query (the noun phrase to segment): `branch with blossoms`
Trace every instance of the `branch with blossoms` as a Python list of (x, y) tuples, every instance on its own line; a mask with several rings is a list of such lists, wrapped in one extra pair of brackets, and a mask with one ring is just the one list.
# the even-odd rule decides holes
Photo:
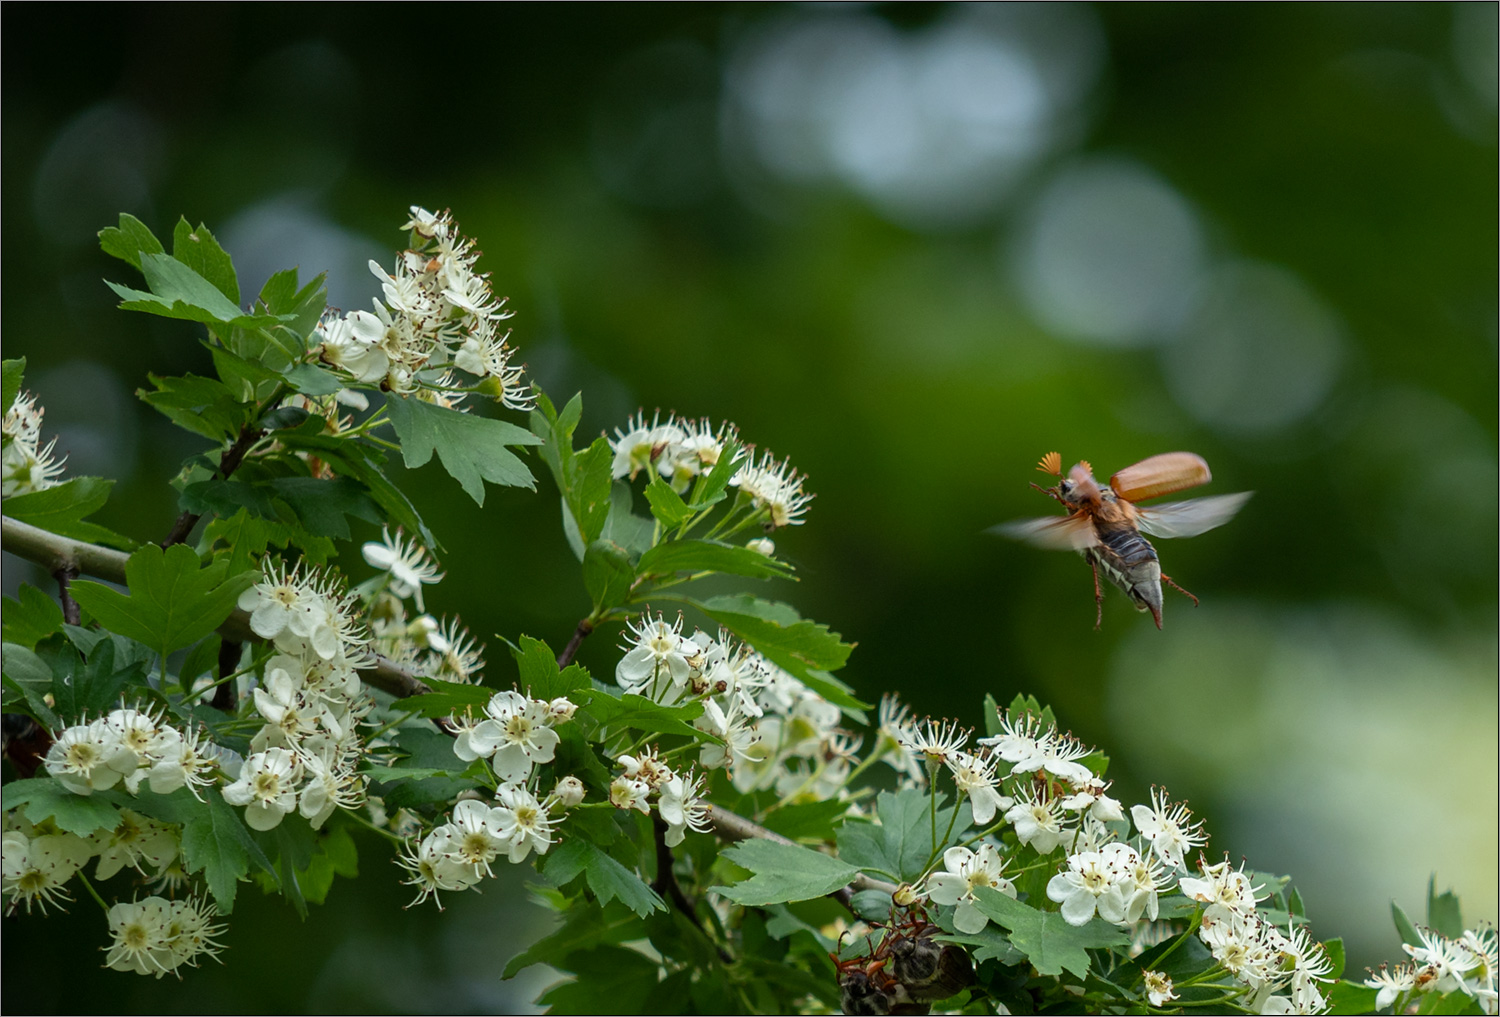
[[(110, 480), (67, 476), (18, 360), (4, 362), (3, 546), (58, 578), (58, 598), (26, 585), (4, 611), (4, 897), (32, 917), (87, 899), (102, 909), (107, 967), (162, 978), (220, 956), (240, 885), (253, 878), (305, 914), (372, 837), (389, 843), (416, 907), (482, 888), (507, 863), (531, 868), (563, 926), (510, 961), (503, 977), (542, 962), (565, 975), (540, 1001), (560, 1012), (647, 1006), (718, 1012), (1161, 1012), (1187, 1009), (1258, 1013), (1495, 1009), (1495, 932), (1464, 927), (1452, 896), (1432, 893), (1425, 928), (1396, 913), (1410, 962), (1346, 981), (1340, 940), (1318, 941), (1291, 881), (1208, 851), (1202, 819), (1160, 787), (1128, 807), (1112, 795), (1107, 758), (1067, 733), (1035, 699), (982, 704), (978, 729), (917, 714), (887, 695), (873, 708), (840, 676), (853, 645), (764, 591), (796, 576), (775, 543), (807, 520), (813, 497), (801, 472), (713, 418), (639, 413), (606, 435), (580, 439), (581, 394), (559, 406), (525, 377), (503, 325), (511, 316), (452, 216), (413, 208), (392, 269), (371, 263), (383, 294), (368, 311), (328, 309), (321, 282), (283, 271), (245, 302), (230, 258), (207, 229), (178, 223), (171, 249), (131, 216), (101, 234), (103, 249), (141, 272), (146, 290), (111, 283), (123, 309), (197, 323), (216, 376), (153, 377), (143, 400), (204, 443), (176, 477), (178, 520), (161, 546), (112, 532), (89, 518), (108, 502)], [(443, 604), (440, 546), (394, 472), (436, 460), (479, 505), (492, 489), (534, 488), (533, 463), (550, 475), (588, 608), (562, 651), (517, 632), (493, 654)], [(574, 658), (592, 634), (618, 640), (612, 674), (594, 676)], [(357, 545), (364, 567), (347, 576), (332, 564), (340, 548)]]

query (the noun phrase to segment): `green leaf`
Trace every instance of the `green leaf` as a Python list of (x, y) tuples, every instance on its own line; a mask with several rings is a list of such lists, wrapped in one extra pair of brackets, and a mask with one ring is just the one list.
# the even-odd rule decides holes
[(989, 887), (975, 887), (975, 905), (981, 912), (1009, 931), (1012, 944), (1024, 953), (1041, 976), (1056, 976), (1066, 970), (1081, 979), (1088, 977), (1091, 965), (1088, 950), (1127, 945), (1131, 939), (1127, 933), (1097, 918), (1082, 926), (1071, 926), (1059, 913), (1037, 910)]
[(830, 799), (822, 801), (785, 805), (770, 812), (762, 819), (762, 824), (773, 831), (793, 840), (806, 839), (828, 841), (834, 838), (835, 824), (841, 819), (852, 803), (846, 800)]
[(116, 803), (119, 799), (117, 794), (105, 792), (82, 796), (69, 791), (52, 777), (11, 781), (4, 786), (3, 803), (5, 811), (20, 808), (31, 823), (40, 823), (51, 817), (61, 830), (84, 838), (101, 829), (113, 829), (119, 821)]
[(645, 488), (645, 494), (653, 515), (660, 521), (664, 530), (675, 529), (694, 515), (696, 511), (687, 505), (672, 487), (658, 476)]
[(212, 634), (193, 646), (189, 651), (178, 668), (179, 684), (187, 689), (200, 676), (211, 673), (217, 664), (223, 640), (216, 634)]
[(19, 395), (22, 387), (26, 362), (25, 357), (16, 359), (7, 359), (0, 363), (0, 370), (3, 370), (3, 396), (0, 396), (0, 415), (8, 411)]
[(105, 627), (150, 646), (163, 655), (194, 643), (216, 629), (230, 614), (240, 593), (253, 584), (258, 573), (248, 572), (228, 577), (225, 560), (200, 569), (197, 553), (181, 543), (164, 550), (150, 543), (131, 555), (126, 565), (126, 580), (131, 592), (127, 597), (103, 585), (82, 581), (72, 584), (73, 597)]
[(851, 910), (860, 917), (871, 922), (883, 922), (889, 920), (893, 903), (892, 895), (884, 890), (868, 889), (852, 894), (849, 902)]
[[(398, 747), (410, 754), (403, 765), (449, 773), (463, 765), (454, 752), (454, 739), (430, 726), (401, 728), (395, 738)], [(422, 779), (404, 779), (381, 793), (389, 809), (445, 803), (451, 803), (456, 796), (474, 786), (475, 782), (464, 778), (436, 776)]]
[(743, 445), (732, 439), (724, 442), (718, 461), (709, 473), (700, 476), (691, 494), (690, 505), (693, 510), (699, 511), (723, 499), (727, 483), (739, 469), (738, 462)]
[(639, 937), (639, 921), (629, 909), (617, 902), (604, 909), (592, 902), (578, 901), (564, 913), (562, 926), (508, 961), (500, 977), (507, 980), (525, 968), (538, 963), (545, 963), (566, 971), (568, 958), (578, 952), (592, 949), (600, 945), (617, 943)]
[(111, 257), (124, 261), (139, 270), (142, 254), (158, 255), (167, 250), (144, 223), (131, 214), (120, 211), (120, 226), (107, 226), (99, 232), (99, 248)]
[(8, 644), (17, 644), (30, 650), (42, 639), (59, 630), (63, 622), (63, 614), (58, 603), (37, 587), (22, 582), (18, 591), (19, 599), (4, 598), (3, 616), (3, 639)]
[(1346, 963), (1346, 953), (1344, 943), (1341, 936), (1322, 942), (1330, 967), (1329, 975), (1335, 979), (1341, 977), (1344, 971)]
[(387, 479), (382, 468), (385, 463), (384, 452), (349, 440), (301, 430), (278, 433), (278, 440), (289, 449), (309, 452), (321, 459), (339, 475), (352, 477), (364, 484), (370, 495), (386, 514), (390, 522), (419, 535), (426, 546), (436, 549), (441, 547), (416, 511), (409, 499)]
[(1427, 908), (1427, 920), (1428, 926), (1447, 938), (1455, 940), (1462, 938), (1465, 928), (1461, 913), (1459, 898), (1450, 889), (1441, 894), (1436, 893), (1436, 874), (1432, 873), (1429, 880)]
[(635, 578), (635, 573), (626, 550), (612, 541), (600, 539), (589, 544), (583, 560), (583, 572), (584, 584), (596, 614), (602, 610), (620, 605), (628, 598)]
[(99, 232), (101, 248), (105, 253), (127, 262), (137, 269), (141, 269), (141, 255), (161, 255), (165, 250), (162, 244), (140, 220), (126, 213), (121, 213), (118, 227), (107, 227)]
[(643, 553), (651, 547), (655, 522), (633, 514), (633, 494), (628, 484), (617, 483), (610, 486), (609, 511), (601, 533), (602, 537), (613, 541), (632, 553)]
[(351, 534), (345, 517), (352, 517), (378, 524), (384, 522), (384, 517), (363, 484), (348, 477), (331, 478), (285, 477), (269, 481), (266, 485), (289, 505), (307, 532), (313, 535), (348, 540)]
[(183, 826), (181, 844), (184, 869), (190, 874), (202, 871), (209, 888), (221, 912), (227, 915), (232, 912), (238, 882), (246, 877), (252, 857), (264, 871), (275, 873), (274, 866), (251, 836), (238, 813), (217, 792), (205, 795), (206, 807), (198, 809), (192, 819)]
[(599, 689), (579, 689), (577, 698), (586, 700), (586, 713), (611, 732), (629, 729), (644, 733), (678, 734), (700, 739), (712, 737), (686, 723), (702, 714), (702, 703), (693, 702), (678, 706), (664, 706), (640, 695), (627, 693), (617, 698)]
[(212, 519), (205, 528), (200, 547), (202, 552), (214, 554), (227, 563), (228, 573), (233, 575), (256, 567), (257, 558), (270, 546), (286, 547), (291, 539), (292, 531), (284, 525), (251, 513), (248, 509), (241, 508), (231, 516)]
[(986, 693), (983, 701), (982, 710), (985, 722), (985, 737), (992, 737), (1000, 734), (1003, 730), (1003, 719), (997, 703), (992, 694)]
[(52, 691), (57, 713), (63, 717), (78, 718), (98, 716), (119, 705), (122, 692), (128, 685), (144, 683), (145, 671), (143, 662), (121, 652), (114, 639), (100, 639), (88, 652), (87, 659), (81, 668), (77, 666), (71, 653), (62, 651), (53, 663), (66, 662), (63, 668), (55, 667)]
[(173, 256), (208, 281), (231, 302), (238, 306), (240, 294), (237, 278), (231, 259), (205, 225), (200, 224), (195, 231), (185, 217), (180, 219), (174, 230)]
[(339, 377), (331, 372), (316, 365), (303, 363), (284, 373), (285, 378), (299, 393), (312, 397), (317, 397), (332, 394), (341, 390), (345, 385)]
[(723, 857), (753, 873), (752, 877), (728, 887), (716, 886), (712, 890), (741, 905), (758, 906), (819, 898), (848, 885), (859, 873), (858, 867), (805, 847), (756, 838), (740, 842), (722, 852)]
[(1330, 987), (1325, 997), (1330, 1008), (1327, 1013), (1333, 1015), (1348, 1015), (1369, 1014), (1375, 1012), (1375, 1006), (1378, 990), (1353, 982), (1340, 980)]
[(419, 399), (391, 396), (386, 403), (386, 410), (401, 442), (406, 467), (414, 469), (426, 464), (436, 451), (445, 469), (480, 506), (484, 500), (484, 481), (503, 486), (516, 486), (534, 489), (534, 480), (525, 465), (503, 446), (534, 445), (541, 441), (530, 432), (504, 421), (464, 413), (430, 404)]
[(641, 918), (656, 910), (666, 910), (666, 906), (659, 896), (632, 871), (587, 840), (575, 838), (567, 841), (548, 856), (542, 873), (559, 886), (568, 883), (580, 873), (584, 873), (589, 887), (602, 906), (617, 898)]
[(324, 903), (335, 877), (356, 878), (358, 874), (358, 850), (345, 824), (330, 822), (318, 831), (314, 831), (316, 850), (301, 871), (297, 880), (302, 895), (308, 902), (320, 905)]
[(565, 669), (558, 669), (556, 657), (545, 642), (522, 634), (518, 640), (519, 646), (512, 651), (519, 667), (520, 687), (525, 694), (533, 698), (549, 700), (562, 696), (568, 696), (580, 688), (592, 688), (588, 671), (578, 664), (571, 664)]
[(966, 800), (959, 803), (959, 816), (954, 820), (952, 807), (942, 808), (943, 796), (939, 793), (936, 825), (940, 835), (953, 826), (947, 838), (934, 846), (929, 792), (915, 788), (906, 788), (898, 792), (882, 791), (877, 798), (876, 807), (879, 825), (861, 821), (847, 821), (838, 831), (839, 856), (851, 864), (906, 880), (914, 880), (920, 876), (929, 858), (961, 840), (972, 821), (972, 811)]
[(67, 531), (74, 524), (96, 511), (104, 505), (115, 482), (104, 478), (80, 476), (42, 490), (6, 498), (4, 502), (5, 515), (53, 532), (71, 536)]
[(228, 387), (218, 380), (189, 374), (178, 377), (163, 377), (147, 374), (157, 391), (137, 390), (137, 396), (162, 413), (179, 426), (216, 442), (220, 442), (236, 437), (250, 418), (251, 408), (240, 401)]
[[(247, 329), (270, 329), (280, 323), (278, 316), (266, 314), (247, 314), (206, 279), (187, 265), (168, 255), (142, 253), (140, 268), (151, 291), (144, 292), (106, 281), (107, 285), (122, 298), (121, 309), (141, 311), (171, 318), (195, 321), (210, 325), (228, 324)], [(289, 356), (292, 351), (283, 349)]]
[(658, 963), (633, 950), (620, 946), (607, 945), (574, 954), (570, 965), (576, 972), (576, 978), (553, 985), (536, 1001), (552, 1014), (647, 1013), (646, 1002), (661, 985)]
[[(0, 652), (0, 665), (7, 691), (19, 695), (35, 718), (49, 728), (55, 730), (63, 726), (45, 697), (51, 693), (54, 680), (52, 670), (44, 660), (32, 650), (18, 644), (6, 642)], [(6, 695), (7, 706), (11, 698)]]
[[(259, 297), (261, 303), (268, 312), (278, 317), (284, 323), (280, 327), (295, 334), (300, 348), (306, 348), (306, 337), (310, 335), (326, 307), (326, 273), (321, 273), (299, 288), (297, 268), (274, 273), (262, 288)], [(293, 376), (299, 374), (299, 369), (294, 369), (286, 377), (298, 386)]]
[(600, 437), (573, 458), (573, 473), (568, 488), (569, 505), (585, 544), (599, 538), (603, 531), (610, 512), (613, 483), (612, 472), (613, 454), (606, 438)]
[[(495, 694), (493, 689), (480, 686), (423, 678), (424, 683), (433, 688), (434, 692), (408, 697), (400, 701), (398, 709), (414, 708), (418, 714), (428, 717), (445, 717), (454, 713), (462, 713), (465, 709), (486, 704)], [(460, 765), (449, 769), (463, 769)]]
[(263, 518), (278, 519), (271, 493), (265, 486), (241, 480), (226, 480), (213, 478), (189, 484), (182, 489), (178, 501), (179, 509), (201, 515), (233, 516), (244, 508)]
[(754, 578), (774, 578), (790, 576), (791, 567), (771, 557), (744, 547), (713, 540), (688, 539), (667, 541), (643, 553), (637, 567), (641, 575), (670, 575), (678, 573), (711, 571)]
[(760, 652), (766, 658), (792, 674), (835, 705), (851, 709), (865, 709), (870, 707), (851, 695), (847, 686), (825, 673), (843, 666), (853, 648), (826, 626), (802, 620), (790, 606), (743, 595), (717, 597), (703, 602), (685, 599)]
[(210, 344), (209, 349), (214, 362), (216, 371), (223, 382), (242, 402), (260, 402), (266, 400), (282, 381), (281, 376), (258, 361), (249, 360), (222, 346)]
[(1413, 924), (1400, 906), (1392, 898), (1391, 905), (1392, 915), (1395, 926), (1403, 944), (1418, 946), (1422, 943)]

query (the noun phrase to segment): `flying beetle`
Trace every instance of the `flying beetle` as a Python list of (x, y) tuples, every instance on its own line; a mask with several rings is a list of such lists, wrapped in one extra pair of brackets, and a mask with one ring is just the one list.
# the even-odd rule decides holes
[(1212, 474), (1203, 458), (1190, 452), (1169, 452), (1150, 457), (1116, 472), (1105, 486), (1096, 481), (1090, 463), (1081, 460), (1064, 476), (1059, 452), (1047, 452), (1036, 468), (1060, 479), (1053, 487), (1032, 486), (1060, 503), (1067, 511), (1066, 516), (1015, 521), (992, 528), (992, 532), (1050, 549), (1079, 550), (1093, 569), (1097, 630), (1102, 622), (1102, 595), (1099, 574), (1127, 594), (1140, 612), (1149, 610), (1159, 630), (1162, 625), (1163, 581), (1197, 603), (1199, 599), (1161, 572), (1157, 551), (1143, 534), (1162, 538), (1194, 536), (1228, 522), (1252, 494), (1244, 492), (1145, 507), (1136, 503), (1208, 483)]

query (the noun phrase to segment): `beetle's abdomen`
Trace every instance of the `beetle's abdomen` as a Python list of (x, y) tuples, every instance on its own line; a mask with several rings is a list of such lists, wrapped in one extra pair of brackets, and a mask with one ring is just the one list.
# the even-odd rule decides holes
[(1158, 557), (1152, 545), (1133, 527), (1122, 526), (1117, 528), (1099, 529), (1098, 534), (1102, 544), (1116, 561), (1123, 571), (1129, 572), (1146, 563), (1158, 561)]

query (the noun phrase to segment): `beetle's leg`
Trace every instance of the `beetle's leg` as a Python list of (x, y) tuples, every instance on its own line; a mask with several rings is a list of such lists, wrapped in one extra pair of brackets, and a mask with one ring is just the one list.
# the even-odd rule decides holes
[(1094, 591), (1096, 602), (1096, 621), (1095, 630), (1099, 631), (1102, 626), (1102, 608), (1103, 596), (1098, 577), (1098, 566), (1094, 558), (1090, 555), (1087, 559), (1092, 570)]
[(1199, 605), (1199, 598), (1179, 585), (1164, 573), (1160, 575), (1161, 580), (1188, 597), (1193, 601), (1195, 607)]

